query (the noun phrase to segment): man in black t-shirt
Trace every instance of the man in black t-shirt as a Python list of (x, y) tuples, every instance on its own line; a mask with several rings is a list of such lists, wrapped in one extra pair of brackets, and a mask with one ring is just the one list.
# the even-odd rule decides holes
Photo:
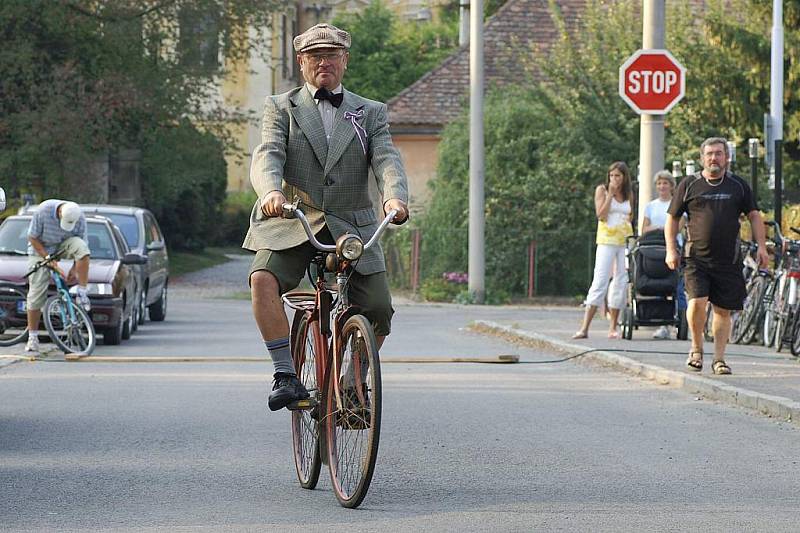
[(688, 369), (695, 371), (703, 370), (703, 331), (705, 324), (707, 302), (711, 302), (713, 310), (714, 359), (711, 370), (716, 374), (730, 374), (731, 370), (724, 360), (725, 349), (730, 335), (731, 311), (741, 310), (746, 293), (739, 247), (740, 214), (745, 214), (750, 221), (752, 233), (758, 244), (758, 262), (763, 269), (767, 266), (768, 258), (766, 253), (764, 224), (749, 186), (744, 180), (727, 170), (728, 152), (727, 140), (717, 137), (707, 139), (700, 145), (703, 171), (687, 177), (678, 185), (669, 207), (665, 233), (667, 248), (666, 264), (673, 270), (678, 268), (680, 260), (676, 242), (679, 221), (684, 212), (688, 217), (684, 277), (689, 300), (687, 317), (692, 335), (692, 345), (687, 362)]

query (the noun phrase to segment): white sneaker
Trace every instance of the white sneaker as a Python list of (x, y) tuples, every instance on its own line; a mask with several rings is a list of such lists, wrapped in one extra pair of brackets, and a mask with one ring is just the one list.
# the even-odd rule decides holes
[(30, 332), (28, 338), (25, 348), (25, 352), (39, 352), (39, 345), (38, 334), (31, 335)]
[(655, 339), (668, 339), (670, 338), (670, 334), (669, 330), (667, 326), (661, 326), (653, 333), (652, 337)]
[(78, 304), (87, 312), (91, 310), (91, 304), (90, 300), (86, 291), (78, 290), (76, 299)]

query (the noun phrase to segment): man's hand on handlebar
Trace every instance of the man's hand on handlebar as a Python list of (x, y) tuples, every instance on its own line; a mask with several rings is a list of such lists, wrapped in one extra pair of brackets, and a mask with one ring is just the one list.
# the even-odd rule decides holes
[(274, 217), (283, 216), (283, 204), (287, 203), (287, 200), (282, 191), (276, 190), (267, 194), (261, 204), (261, 210), (264, 215), (268, 217)]
[(402, 200), (394, 198), (386, 201), (383, 206), (384, 212), (386, 214), (393, 210), (397, 210), (397, 213), (392, 221), (395, 224), (401, 224), (407, 220), (409, 215), (407, 205)]

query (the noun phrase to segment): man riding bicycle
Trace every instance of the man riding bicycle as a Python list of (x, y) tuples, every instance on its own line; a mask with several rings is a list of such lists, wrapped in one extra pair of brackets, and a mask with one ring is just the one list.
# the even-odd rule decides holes
[[(295, 374), (289, 338), (289, 326), (280, 295), (298, 286), (316, 251), (309, 242), (299, 220), (280, 218), (286, 198), (301, 197), (304, 211), (318, 240), (330, 244), (345, 233), (357, 234), (367, 241), (377, 229), (377, 221), (369, 191), (369, 175), (371, 169), (383, 201), (383, 212), (398, 210), (394, 223), (403, 223), (408, 217), (407, 180), (401, 159), (390, 138), (385, 104), (366, 99), (343, 89), (341, 81), (348, 62), (351, 39), (349, 33), (327, 24), (317, 24), (293, 40), (297, 60), (306, 83), (286, 93), (266, 98), (262, 129), (262, 142), (253, 152), (250, 178), (258, 197), (251, 214), (249, 230), (242, 247), (256, 252), (249, 277), (254, 316), (274, 366), (274, 385), (268, 401), (271, 410), (278, 410), (310, 395)], [(376, 246), (364, 252), (350, 281), (350, 299), (373, 324), (379, 347), (389, 332), (393, 312), (382, 250)]]
[[(40, 259), (56, 252), (63, 252), (62, 258), (74, 260), (73, 266), (65, 277), (68, 283), (78, 283), (77, 298), (80, 305), (88, 311), (90, 307), (90, 301), (87, 292), (90, 252), (87, 242), (87, 225), (83, 214), (77, 203), (55, 199), (43, 201), (33, 214), (28, 231), (28, 241), (29, 268), (33, 268)], [(28, 339), (25, 350), (32, 352), (39, 352), (38, 327), (50, 280), (50, 272), (44, 268), (38, 270), (29, 276), (29, 288), (27, 298)]]

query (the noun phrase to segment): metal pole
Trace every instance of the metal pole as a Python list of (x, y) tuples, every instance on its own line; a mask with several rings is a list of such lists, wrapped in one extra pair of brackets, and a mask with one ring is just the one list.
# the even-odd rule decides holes
[(774, 221), (782, 223), (782, 159), (781, 155), (783, 135), (783, 85), (784, 81), (783, 64), (783, 53), (784, 43), (783, 20), (782, 0), (773, 0), (773, 17), (771, 59), (771, 84), (770, 101), (771, 129), (774, 141), (773, 165), (771, 172), (774, 176)]
[(484, 170), (483, 94), (484, 90), (483, 17), (483, 0), (472, 0), (470, 11), (471, 32), (470, 37), (470, 155), (469, 228), (469, 291), (475, 303), (482, 304), (485, 298), (485, 257)]
[[(642, 114), (640, 124), (640, 152), (639, 156), (641, 177), (639, 185), (638, 206), (644, 206), (654, 198), (653, 187), (653, 177), (657, 171), (664, 168), (664, 116)], [(643, 49), (663, 49), (665, 41), (664, 27), (665, 9), (665, 0), (643, 0)], [(638, 210), (637, 223), (640, 235), (643, 226), (644, 208)]]

